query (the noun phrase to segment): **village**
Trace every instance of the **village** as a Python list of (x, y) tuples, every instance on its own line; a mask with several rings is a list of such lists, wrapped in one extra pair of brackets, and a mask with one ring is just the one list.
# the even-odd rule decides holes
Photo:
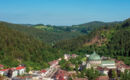
[[(64, 54), (64, 57), (57, 60), (52, 61), (48, 63), (50, 66), (49, 68), (41, 70), (32, 70), (28, 72), (26, 72), (26, 66), (24, 65), (20, 65), (17, 67), (5, 69), (4, 66), (5, 65), (0, 64), (0, 75), (3, 76), (4, 76), (4, 80), (89, 80), (89, 79), (86, 75), (86, 77), (78, 77), (78, 73), (79, 74), (82, 76), (81, 71), (85, 69), (89, 69), (93, 68), (93, 69), (98, 71), (101, 75), (96, 78), (95, 80), (112, 80), (109, 76), (110, 71), (114, 70), (115, 71), (118, 73), (121, 72), (125, 72), (125, 70), (130, 70), (130, 66), (127, 65), (122, 61), (117, 60), (109, 57), (101, 56), (101, 57), (94, 51), (91, 55), (87, 54), (82, 58), (81, 59), (81, 63), (76, 65), (71, 63), (67, 64), (61, 62), (64, 60), (66, 61), (66, 62), (71, 60), (72, 59), (76, 61), (79, 56), (80, 55), (72, 54)], [(62, 65), (64, 65), (65, 64), (64, 68)]]

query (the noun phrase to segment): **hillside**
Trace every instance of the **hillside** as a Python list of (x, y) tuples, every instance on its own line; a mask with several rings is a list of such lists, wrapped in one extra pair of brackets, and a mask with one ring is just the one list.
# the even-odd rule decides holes
[(7, 67), (11, 67), (18, 66), (20, 64), (24, 64), (29, 67), (29, 66), (33, 68), (31, 69), (39, 69), (44, 68), (48, 66), (48, 63), (47, 62), (51, 61), (55, 59), (56, 59), (62, 55), (62, 53), (58, 50), (54, 49), (40, 41), (41, 40), (34, 39), (34, 38), (23, 33), (16, 30), (14, 30), (10, 28), (8, 28), (5, 24), (1, 23), (0, 24), (0, 64), (2, 64), (6, 66)]
[(94, 30), (106, 25), (114, 25), (120, 23), (118, 22), (113, 22), (109, 23), (94, 21), (95, 22), (91, 22), (83, 24), (70, 26), (57, 26), (47, 25), (39, 24), (35, 25), (27, 24), (15, 24), (4, 22), (0, 22), (1, 23), (6, 26), (8, 27), (16, 30), (29, 35), (49, 44), (54, 44), (59, 41), (63, 40), (67, 40), (75, 38), (79, 36), (87, 34)]
[(79, 36), (87, 34), (94, 30), (99, 28), (103, 26), (105, 26), (109, 27), (109, 25), (116, 25), (122, 22), (110, 22), (108, 23), (104, 22), (95, 21), (87, 23), (77, 25), (69, 26), (61, 26), (45, 25), (42, 24), (32, 25), (32, 27), (37, 29), (38, 30), (42, 30), (42, 33), (36, 33), (37, 31), (34, 33), (30, 33), (35, 35), (40, 37), (37, 37), (45, 42), (52, 43), (56, 43), (58, 41), (63, 40), (67, 40), (75, 38)]
[[(88, 35), (83, 35), (87, 33), (81, 33), (79, 28), (85, 29), (84, 28), (75, 26), (69, 27), (48, 26), (42, 25), (37, 25), (25, 26), (17, 24), (13, 24), (4, 22), (0, 22), (0, 55), (1, 53), (0, 58), (1, 58), (0, 63), (11, 66), (15, 66), (19, 64), (25, 64), (28, 66), (32, 66), (33, 68), (43, 68), (49, 65), (46, 63), (57, 58), (61, 56), (63, 52), (67, 52), (81, 54), (91, 53), (94, 49), (95, 50), (101, 55), (109, 55), (113, 57), (116, 55), (123, 56), (130, 56), (130, 45), (130, 38), (127, 36), (130, 36), (130, 18), (122, 23), (109, 23), (107, 26), (106, 23), (97, 23), (101, 24), (100, 27), (96, 28), (93, 24), (93, 27), (91, 28), (95, 27), (94, 30), (92, 28), (92, 33), (91, 30)], [(45, 44), (44, 43), (45, 40), (45, 43), (50, 43), (54, 42), (56, 43), (53, 47), (53, 48)], [(128, 58), (124, 58), (128, 60), (124, 61), (129, 65)], [(123, 57), (117, 57), (120, 59), (124, 59)], [(35, 64), (39, 65), (37, 67), (33, 64)], [(105, 25), (102, 28), (101, 25)], [(90, 22), (91, 26), (92, 26), (93, 22), (92, 25)], [(12, 61), (9, 63), (7, 62)], [(87, 26), (84, 27), (87, 28)], [(38, 56), (38, 58), (35, 57)]]
[(59, 41), (54, 47), (57, 48), (62, 48), (63, 50), (70, 51), (72, 53), (83, 54), (90, 53), (95, 50), (97, 52), (101, 55), (109, 56), (118, 58), (119, 59), (123, 59), (126, 63), (130, 65), (130, 37), (129, 38), (130, 34), (130, 19), (125, 20), (123, 23), (122, 23), (114, 25), (108, 26), (110, 27), (105, 26), (100, 28), (100, 29), (95, 30), (89, 34), (84, 36), (81, 36), (77, 38), (70, 40)]
[(52, 31), (53, 30), (49, 30), (53, 28), (51, 26), (50, 29), (48, 28), (50, 27), (42, 26), (43, 27), (41, 28), (45, 27), (43, 28), (48, 30), (44, 30), (40, 28), (41, 26), (37, 26), (35, 29), (35, 27), (31, 25), (32, 26), (29, 25), (28, 27), (26, 24), (26, 27), (24, 23), (24, 25), (22, 24), (23, 25), (9, 23), (5, 22), (0, 22), (2, 24), (12, 29), (15, 29), (16, 30), (24, 33), (34, 37), (38, 39), (44, 41), (42, 42), (50, 43), (48, 44), (54, 43), (61, 40), (65, 40), (74, 38), (81, 35), (84, 35), (78, 32), (71, 32), (60, 30), (59, 28), (55, 27), (56, 28)]
[(116, 25), (121, 23), (123, 22), (104, 22), (96, 21), (92, 21), (94, 22), (83, 23), (85, 24), (74, 25), (71, 27), (71, 31), (72, 30), (78, 31), (82, 33), (86, 33), (87, 34), (96, 29), (98, 29), (104, 26), (106, 26), (107, 27)]

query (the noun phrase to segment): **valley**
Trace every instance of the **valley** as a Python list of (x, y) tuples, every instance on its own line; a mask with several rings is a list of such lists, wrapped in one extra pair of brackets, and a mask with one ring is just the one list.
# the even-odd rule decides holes
[[(3, 65), (5, 70), (9, 71), (11, 67), (18, 67), (18, 65), (24, 65), (24, 70), (26, 66), (26, 73), (23, 74), (28, 74), (33, 73), (32, 78), (34, 74), (39, 78), (42, 78), (46, 80), (52, 80), (58, 77), (55, 76), (58, 75), (63, 77), (64, 76), (59, 74), (59, 72), (63, 73), (65, 77), (65, 73), (68, 73), (67, 78), (76, 79), (70, 74), (72, 70), (74, 75), (75, 74), (76, 78), (87, 78), (84, 76), (88, 75), (90, 75), (83, 72), (85, 71), (89, 72), (89, 69), (85, 70), (87, 68), (84, 68), (80, 71), (81, 66), (80, 65), (84, 63), (85, 57), (84, 57), (86, 54), (90, 56), (93, 51), (95, 51), (101, 56), (108, 57), (112, 58), (110, 60), (116, 59), (114, 60), (117, 61), (123, 61), (124, 66), (130, 66), (130, 36), (130, 19), (127, 19), (126, 21), (120, 22), (103, 23), (99, 22), (91, 22), (83, 25), (63, 26), (55, 26), (39, 24), (37, 25), (32, 25), (28, 26), (19, 24), (15, 24), (4, 22), (0, 22), (0, 55), (0, 59), (1, 57), (0, 64)], [(68, 60), (65, 61), (65, 56), (70, 56), (70, 55), (74, 56), (78, 56), (76, 60), (72, 58)], [(90, 73), (97, 76), (93, 77), (93, 79), (97, 78), (103, 74), (95, 73)], [(43, 73), (39, 74), (38, 72), (43, 69), (45, 69), (46, 73), (43, 70)], [(90, 68), (90, 72), (93, 72), (93, 68), (92, 71)], [(66, 65), (70, 65), (71, 67), (66, 66)], [(11, 74), (14, 76), (17, 74)], [(83, 76), (82, 74), (87, 74)], [(52, 63), (50, 66), (50, 62)], [(17, 68), (16, 70), (13, 71), (17, 71)], [(1, 72), (3, 71), (2, 69)]]

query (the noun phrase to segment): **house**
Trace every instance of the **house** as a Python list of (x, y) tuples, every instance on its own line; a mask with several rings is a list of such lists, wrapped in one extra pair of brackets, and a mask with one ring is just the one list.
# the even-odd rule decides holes
[(88, 54), (86, 54), (87, 59), (90, 55)]
[(18, 72), (18, 75), (23, 75), (25, 73), (26, 69), (26, 68), (22, 66), (19, 66), (15, 68)]
[(68, 80), (69, 73), (68, 75), (67, 71), (63, 70), (58, 70), (55, 75), (55, 77), (54, 75), (55, 80)]
[(68, 71), (68, 72), (64, 70), (58, 70), (55, 75), (54, 78), (56, 80), (68, 80), (69, 77), (73, 75), (76, 75), (76, 71)]
[(72, 64), (67, 65), (74, 69), (76, 67), (74, 66), (76, 65)]
[(60, 61), (63, 59), (61, 58), (57, 59)]
[(97, 80), (109, 80), (109, 77), (107, 76), (99, 76), (99, 77), (95, 79)]
[(46, 72), (46, 70), (42, 70), (39, 72), (44, 73)]
[(122, 66), (118, 66), (118, 70), (121, 70), (119, 71), (124, 72), (126, 70), (130, 70), (130, 66), (126, 65), (120, 65)]
[(40, 72), (41, 76), (46, 76), (46, 74), (44, 74), (48, 71), (44, 70), (41, 70)]
[(69, 74), (66, 75), (71, 76), (76, 75), (76, 71), (70, 71), (66, 72)]
[(126, 65), (123, 66), (123, 67), (128, 70), (130, 70), (130, 66)]
[(0, 65), (0, 69), (3, 69), (4, 67), (1, 63)]
[(55, 60), (48, 63), (51, 67), (53, 67), (59, 64), (59, 60)]
[(108, 75), (109, 69), (105, 67), (106, 68), (103, 68), (99, 66), (98, 65), (97, 70), (102, 74)]
[(102, 56), (101, 59), (104, 60), (110, 60), (110, 57), (108, 57)]
[(121, 66), (126, 64), (122, 61), (117, 60), (115, 61), (116, 65), (117, 66)]
[(0, 75), (5, 76), (3, 75), (7, 75), (9, 69), (3, 69), (1, 70), (0, 71)]
[(12, 70), (12, 76), (10, 77), (14, 77), (18, 76), (18, 71), (14, 68), (9, 69)]
[(88, 60), (86, 66), (87, 69), (92, 67), (95, 68), (101, 64), (101, 57), (94, 51), (88, 58)]
[(4, 69), (0, 70), (0, 75), (4, 76), (8, 76), (9, 71), (11, 75), (10, 77), (16, 77), (18, 75), (18, 71), (15, 70), (15, 68), (10, 68), (8, 69)]
[(40, 78), (40, 76), (38, 75), (32, 75), (32, 80), (39, 80)]
[(14, 68), (9, 68), (7, 74), (7, 75), (9, 78), (13, 78), (17, 76), (18, 76), (18, 71)]
[(128, 70), (130, 70), (130, 66), (126, 65), (123, 61), (118, 61), (117, 59), (116, 63), (117, 69), (121, 71), (122, 72), (123, 72), (127, 69)]
[(4, 69), (0, 70), (0, 75), (5, 76), (11, 77), (15, 77), (19, 75), (23, 75), (25, 72), (25, 67), (21, 66), (14, 68)]
[(113, 60), (104, 60), (102, 61), (101, 62), (101, 67), (107, 67), (109, 69), (115, 69), (116, 67), (115, 61)]
[(86, 65), (86, 61), (82, 61), (82, 66), (85, 66)]
[(74, 54), (72, 54), (72, 58), (75, 58), (79, 55)]
[(70, 54), (64, 54), (64, 59), (68, 61), (70, 58), (71, 57)]

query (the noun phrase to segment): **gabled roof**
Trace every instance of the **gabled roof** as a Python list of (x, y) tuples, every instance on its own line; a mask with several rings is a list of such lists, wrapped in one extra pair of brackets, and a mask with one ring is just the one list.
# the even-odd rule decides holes
[(3, 69), (1, 70), (0, 71), (6, 71), (10, 69)]
[(22, 66), (18, 66), (20, 67), (12, 68), (4, 69), (0, 70), (0, 71), (4, 71), (13, 70), (20, 70), (26, 68)]
[(20, 70), (26, 68), (22, 66), (18, 66), (20, 67), (16, 67), (16, 70)]

